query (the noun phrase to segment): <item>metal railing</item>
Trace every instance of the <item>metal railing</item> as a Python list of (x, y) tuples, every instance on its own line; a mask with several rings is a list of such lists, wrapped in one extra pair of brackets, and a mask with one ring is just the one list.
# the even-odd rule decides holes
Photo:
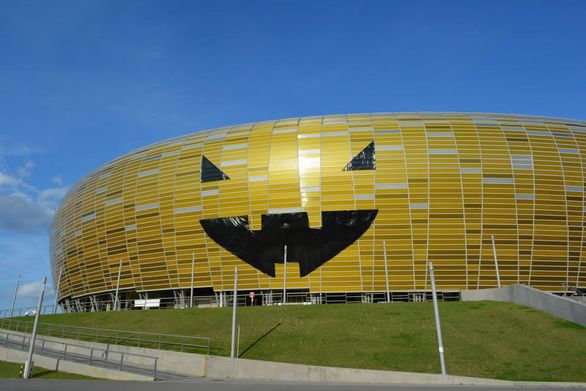
[[(109, 347), (101, 348), (58, 341), (50, 341), (42, 338), (38, 338), (35, 342), (34, 353), (45, 356), (57, 358), (64, 360), (115, 369), (120, 371), (144, 373), (152, 373), (153, 379), (157, 379), (157, 367), (158, 357), (138, 354), (109, 349)], [(0, 344), (8, 348), (23, 350), (27, 350), (30, 343), (30, 336), (21, 334), (0, 331)]]
[[(0, 309), (0, 318), (8, 318), (12, 316), (15, 317), (30, 316), (34, 316), (36, 312), (36, 306), (30, 306), (26, 307), (23, 307), (11, 309)], [(43, 305), (41, 308), (41, 315), (47, 315), (55, 313), (61, 313), (63, 312), (58, 305), (56, 309), (54, 305)]]
[[(351, 303), (371, 303), (386, 302), (385, 291), (367, 292), (333, 293), (314, 293), (294, 291), (287, 293), (286, 304), (328, 304)], [(281, 305), (283, 301), (283, 293), (276, 291), (256, 291), (252, 299), (249, 293), (238, 294), (237, 301), (239, 306), (262, 305)], [(78, 313), (83, 312), (110, 311), (114, 310), (112, 301), (103, 300), (90, 302), (80, 300), (76, 300), (71, 302), (66, 312)], [(194, 296), (194, 307), (227, 307), (232, 305), (233, 301), (232, 294), (227, 292), (221, 292), (216, 295)], [(390, 292), (391, 302), (421, 301), (431, 301), (431, 291), (423, 290), (419, 291)], [(190, 299), (188, 295), (181, 298), (175, 297), (168, 297), (158, 298), (160, 305), (156, 308), (151, 308), (148, 310), (165, 309), (182, 309), (190, 307)], [(35, 314), (36, 309), (32, 307), (23, 307), (12, 310), (8, 309), (0, 310), (0, 319), (9, 318), (12, 312), (13, 317), (31, 316)], [(454, 291), (439, 292), (439, 301), (456, 301), (460, 300), (459, 292)], [(122, 300), (118, 302), (118, 310), (140, 310), (144, 309), (136, 306), (135, 300)], [(41, 308), (41, 315), (47, 315), (64, 312), (62, 308), (55, 309), (53, 305), (46, 305)]]
[[(170, 350), (193, 353), (210, 354), (211, 342), (211, 337), (190, 336), (141, 332), (121, 330), (96, 328), (39, 322), (38, 329), (38, 333), (41, 335), (107, 344), (122, 345), (163, 350)], [(31, 333), (33, 326), (33, 322), (19, 319), (10, 318), (0, 319), (0, 328), (2, 329), (26, 333)]]

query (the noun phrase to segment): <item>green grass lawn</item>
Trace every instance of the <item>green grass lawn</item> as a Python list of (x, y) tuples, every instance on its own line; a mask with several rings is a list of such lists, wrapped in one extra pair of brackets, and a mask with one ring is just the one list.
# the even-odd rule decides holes
[[(397, 303), (393, 304), (300, 305), (265, 307), (242, 307), (238, 309), (238, 322), (241, 327), (240, 355), (244, 358), (332, 366), (438, 373), (439, 367), (432, 303)], [(571, 381), (586, 381), (586, 371), (583, 363), (586, 356), (586, 328), (526, 307), (496, 302), (445, 302), (440, 305), (448, 374), (514, 380)], [(231, 308), (216, 309), (157, 310), (50, 315), (41, 317), (44, 322), (151, 332), (207, 336), (212, 337), (212, 354), (229, 355), (230, 341)]]
[[(32, 378), (39, 379), (95, 379), (90, 377), (79, 375), (62, 372), (48, 370), (38, 367), (34, 367), (32, 373)], [(23, 376), (20, 374), (21, 368), (21, 364), (12, 363), (3, 361), (0, 361), (0, 378), (20, 378)]]

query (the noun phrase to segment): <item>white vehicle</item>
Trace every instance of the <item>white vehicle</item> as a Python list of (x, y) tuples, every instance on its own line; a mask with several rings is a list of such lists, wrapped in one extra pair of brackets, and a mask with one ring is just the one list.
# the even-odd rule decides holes
[(36, 315), (36, 310), (34, 309), (30, 309), (26, 311), (24, 315), (27, 316), (32, 316)]

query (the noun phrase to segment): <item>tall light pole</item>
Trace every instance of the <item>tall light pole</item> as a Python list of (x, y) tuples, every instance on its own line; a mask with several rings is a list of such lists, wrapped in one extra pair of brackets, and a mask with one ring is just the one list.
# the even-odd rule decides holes
[(17, 280), (17, 282), (13, 298), (10, 314), (10, 317), (13, 317), (14, 310), (17, 296), (19, 288), (20, 278), (21, 280), (21, 276), (19, 273)]
[(444, 356), (444, 351), (439, 313), (436, 289), (435, 277), (434, 273), (433, 264), (429, 261), (429, 270), (432, 287), (432, 292), (434, 312), (437, 338), (438, 344), (438, 349), (440, 360), (441, 372), (442, 376), (447, 374)]
[(234, 358), (235, 356), (236, 322), (237, 301), (238, 271), (238, 267), (235, 267), (234, 273), (234, 277), (233, 300), (232, 322), (231, 345), (231, 358)]
[(62, 267), (61, 265), (59, 274), (56, 288), (55, 293), (55, 297), (53, 310), (53, 314), (56, 314), (57, 310), (59, 296), (59, 292), (62, 275), (63, 269), (63, 265)]
[(35, 317), (33, 329), (30, 339), (30, 344), (29, 348), (28, 357), (25, 363), (23, 374), (23, 378), (26, 379), (30, 378), (33, 366), (34, 366), (33, 358), (33, 354), (38, 328), (38, 323), (43, 301), (47, 278), (46, 275), (43, 279), (36, 312)]

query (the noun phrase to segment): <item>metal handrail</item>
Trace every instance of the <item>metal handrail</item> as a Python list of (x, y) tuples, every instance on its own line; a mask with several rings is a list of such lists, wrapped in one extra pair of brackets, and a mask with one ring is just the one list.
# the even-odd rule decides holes
[[(68, 338), (78, 340), (91, 340), (89, 341), (135, 346), (140, 347), (173, 350), (178, 350), (182, 352), (188, 351), (202, 351), (209, 355), (211, 347), (211, 337), (177, 335), (171, 334), (141, 332), (126, 330), (106, 329), (39, 322), (39, 334), (63, 338)], [(27, 332), (32, 329), (33, 322), (10, 318), (0, 319), (0, 328), (14, 331)]]
[[(53, 353), (57, 353), (61, 359), (66, 360), (68, 353), (71, 358), (72, 355), (83, 356), (78, 352), (74, 353), (68, 350), (69, 347), (74, 347), (80, 349), (84, 349), (89, 351), (88, 361), (88, 365), (93, 366), (97, 361), (107, 362), (111, 355), (120, 355), (120, 360), (117, 364), (120, 371), (123, 371), (125, 363), (124, 357), (136, 357), (146, 359), (153, 360), (152, 368), (153, 378), (157, 379), (157, 364), (159, 357), (126, 352), (110, 349), (108, 345), (105, 349), (97, 347), (91, 347), (67, 342), (55, 341), (49, 341), (42, 338), (38, 338), (35, 342), (35, 351), (39, 354), (43, 355), (48, 349), (44, 346), (48, 343), (55, 345), (60, 345), (63, 347), (62, 351), (53, 351)], [(17, 337), (22, 350), (30, 343), (30, 336), (24, 334), (17, 334), (4, 331), (0, 331), (1, 335), (6, 336), (0, 340), (7, 348), (9, 344), (9, 336)], [(93, 354), (97, 352), (103, 352), (101, 359)], [(131, 366), (126, 361), (126, 367)], [(18, 342), (12, 340), (13, 344)], [(38, 351), (40, 344), (40, 352)]]

